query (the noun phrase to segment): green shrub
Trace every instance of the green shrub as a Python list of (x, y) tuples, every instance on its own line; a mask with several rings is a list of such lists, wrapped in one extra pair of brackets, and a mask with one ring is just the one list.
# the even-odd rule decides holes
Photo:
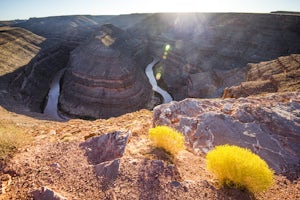
[(176, 155), (177, 153), (185, 148), (184, 143), (184, 137), (182, 134), (171, 128), (166, 126), (158, 126), (154, 128), (151, 128), (149, 131), (149, 138), (153, 143), (156, 147), (161, 148), (173, 155)]
[(253, 193), (267, 190), (274, 182), (273, 177), (273, 171), (269, 169), (267, 163), (258, 156), (247, 149), (238, 147), (239, 146), (221, 145), (223, 146), (218, 146), (207, 154), (206, 158), (207, 162), (207, 169), (213, 173), (219, 181), (220, 185), (226, 186), (233, 187), (241, 189), (245, 189)]

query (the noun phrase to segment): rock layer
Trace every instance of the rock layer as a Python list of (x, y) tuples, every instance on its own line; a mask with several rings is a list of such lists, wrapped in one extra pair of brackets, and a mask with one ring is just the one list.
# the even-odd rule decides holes
[[(129, 30), (143, 38), (148, 38), (147, 48), (154, 54), (159, 57), (164, 58), (158, 67), (162, 72), (162, 77), (167, 89), (176, 100), (181, 100), (188, 97), (205, 98), (220, 97), (225, 87), (236, 85), (245, 80), (245, 66), (249, 63), (255, 63), (263, 61), (275, 59), (278, 57), (300, 52), (300, 16), (292, 15), (266, 14), (217, 13), (191, 13), (187, 14), (153, 14)], [(172, 47), (168, 50), (164, 49), (168, 43)], [(231, 81), (228, 80), (230, 75)]]
[(42, 37), (37, 35), (36, 35), (29, 31), (21, 28), (13, 27), (0, 27), (0, 76), (12, 72), (20, 67), (25, 65), (29, 63), (32, 58), (37, 54), (40, 49), (40, 44), (46, 39)]
[(225, 89), (223, 96), (225, 98), (233, 98), (246, 97), (250, 95), (257, 95), (265, 93), (276, 92), (283, 92), (300, 91), (300, 54), (293, 54), (289, 56), (280, 57), (275, 60), (257, 63), (258, 64), (248, 64), (247, 80), (239, 85), (230, 87)]
[(118, 28), (112, 25), (103, 25), (97, 34), (96, 34), (89, 40), (74, 50), (71, 55), (68, 68), (64, 76), (61, 95), (59, 101), (61, 111), (71, 116), (91, 118), (106, 118), (119, 115), (146, 107), (150, 99), (151, 93), (151, 88), (142, 69), (144, 66), (140, 66), (138, 60), (145, 55), (139, 41), (132, 38), (125, 32)]
[(299, 177), (300, 173), (300, 111), (300, 92), (286, 93), (270, 94), (260, 97), (253, 97), (234, 99), (226, 99), (222, 100), (214, 99), (209, 100), (207, 99), (186, 99), (180, 102), (173, 102), (158, 106), (154, 110), (154, 125), (167, 125), (175, 128), (185, 135), (186, 142), (190, 149), (197, 153), (210, 151), (215, 145), (229, 144), (236, 145), (250, 149), (259, 155), (278, 173), (286, 173), (290, 176)]

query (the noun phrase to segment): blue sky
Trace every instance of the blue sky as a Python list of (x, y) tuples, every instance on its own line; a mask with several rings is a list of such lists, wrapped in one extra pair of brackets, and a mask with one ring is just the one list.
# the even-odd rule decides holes
[(0, 0), (0, 20), (25, 19), (32, 17), (39, 17), (63, 15), (86, 14), (98, 15), (113, 14), (143, 13), (148, 12), (261, 12), (259, 13), (279, 10), (292, 11), (300, 11), (300, 0), (46, 0)]

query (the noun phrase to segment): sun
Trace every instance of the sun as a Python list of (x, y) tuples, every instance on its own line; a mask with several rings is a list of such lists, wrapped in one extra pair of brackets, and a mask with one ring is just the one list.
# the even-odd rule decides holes
[[(212, 0), (208, 1), (208, 0), (205, 1), (201, 0), (165, 0), (163, 1), (159, 1), (161, 2), (157, 4), (161, 6), (161, 8), (161, 10), (165, 12), (208, 12), (212, 11), (214, 6), (212, 2)], [(159, 9), (160, 9), (160, 8), (156, 8)]]
[(143, 1), (139, 0), (140, 4), (140, 10), (142, 10), (145, 12), (151, 12), (149, 13), (156, 12), (227, 12), (234, 11), (237, 7), (241, 5), (241, 2), (238, 0), (155, 0), (149, 1), (146, 6)]

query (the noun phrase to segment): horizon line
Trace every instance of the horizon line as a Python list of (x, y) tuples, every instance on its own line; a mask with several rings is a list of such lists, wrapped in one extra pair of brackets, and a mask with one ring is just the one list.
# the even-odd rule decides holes
[(238, 11), (224, 12), (216, 11), (212, 12), (208, 11), (181, 11), (175, 12), (171, 11), (161, 12), (135, 12), (131, 13), (111, 14), (74, 14), (58, 15), (40, 16), (36, 16), (38, 17), (33, 16), (26, 18), (5, 19), (0, 19), (0, 21), (4, 22), (5, 21), (9, 21), (26, 20), (38, 18), (47, 18), (56, 17), (85, 16), (118, 16), (125, 15), (152, 14), (190, 14), (194, 13), (213, 14), (282, 14), (286, 15), (293, 14), (299, 14), (300, 16), (300, 11), (295, 11), (279, 10), (275, 10), (277, 11), (263, 12), (248, 12)]

